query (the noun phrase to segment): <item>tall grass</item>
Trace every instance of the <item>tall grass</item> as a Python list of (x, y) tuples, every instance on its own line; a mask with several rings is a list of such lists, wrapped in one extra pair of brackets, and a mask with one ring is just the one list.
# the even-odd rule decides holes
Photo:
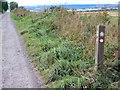
[[(101, 76), (95, 74), (93, 69), (94, 65), (95, 58), (95, 45), (96, 31), (96, 27), (98, 24), (103, 23), (106, 25), (106, 31), (105, 52), (105, 62), (116, 62), (117, 58), (117, 52), (118, 48), (117, 41), (117, 33), (118, 35), (117, 26), (117, 18), (115, 17), (111, 17), (106, 13), (108, 12), (99, 13), (91, 15), (83, 14), (75, 12), (69, 12), (65, 9), (63, 8), (59, 8), (48, 11), (50, 10), (40, 13), (33, 13), (27, 12), (30, 14), (28, 15), (25, 10), (25, 15), (21, 17), (21, 15), (17, 15), (19, 10), (13, 11), (15, 12), (11, 14), (16, 21), (18, 28), (19, 26), (19, 31), (23, 38), (29, 55), (31, 57), (32, 61), (36, 65), (37, 69), (41, 72), (44, 77), (42, 77), (46, 80), (45, 85), (46, 87), (65, 88), (71, 88), (98, 87), (102, 87), (106, 85), (108, 89), (114, 81), (115, 80), (110, 77), (108, 78), (112, 80), (107, 82), (107, 79), (109, 75), (105, 77), (105, 72), (103, 78), (104, 80), (99, 79)], [(115, 78), (116, 82), (117, 82), (119, 78), (117, 73), (116, 80)], [(23, 9), (22, 14), (23, 15), (24, 14), (24, 10)], [(97, 76), (99, 78), (96, 80)]]

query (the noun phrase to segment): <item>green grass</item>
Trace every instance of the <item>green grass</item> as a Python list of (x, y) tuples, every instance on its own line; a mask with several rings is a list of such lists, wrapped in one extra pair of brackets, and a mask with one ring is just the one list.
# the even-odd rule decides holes
[[(102, 79), (103, 80), (99, 79), (101, 76), (95, 74), (92, 68), (92, 70), (89, 69), (94, 67), (95, 56), (95, 46), (96, 26), (104, 20), (106, 20), (103, 16), (97, 15), (98, 16), (77, 15), (78, 14), (73, 15), (71, 12), (67, 12), (64, 8), (61, 12), (55, 10), (47, 12), (41, 13), (32, 13), (29, 15), (24, 16), (26, 17), (20, 17), (16, 16), (15, 12), (11, 13), (11, 17), (15, 20), (16, 20), (16, 24), (19, 29), (19, 32), (23, 38), (26, 47), (29, 55), (30, 56), (32, 61), (40, 72), (42, 73), (43, 77), (45, 80), (45, 86), (51, 88), (51, 87), (56, 88), (69, 88), (96, 87), (102, 87), (106, 85), (107, 89), (114, 81), (115, 80), (110, 77), (111, 81), (104, 84), (102, 83), (106, 82), (103, 79), (103, 78), (107, 81), (108, 76), (107, 78), (104, 74)], [(117, 19), (112, 17), (110, 20), (110, 24), (106, 23), (107, 29), (106, 33), (107, 37), (106, 36), (105, 51), (105, 58), (106, 62), (109, 62), (109, 60), (116, 61), (117, 59), (117, 55), (115, 54), (117, 46), (116, 37), (117, 39), (117, 28), (116, 21)], [(116, 78), (116, 83), (119, 78), (117, 76)], [(113, 44), (110, 42), (114, 40)], [(96, 80), (96, 79), (98, 76), (98, 80)]]

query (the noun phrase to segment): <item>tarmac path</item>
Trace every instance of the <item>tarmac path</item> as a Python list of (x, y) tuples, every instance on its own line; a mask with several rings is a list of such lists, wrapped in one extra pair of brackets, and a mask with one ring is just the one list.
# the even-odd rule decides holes
[(28, 59), (24, 49), (24, 45), (23, 45), (21, 40), (19, 36), (12, 20), (10, 17), (10, 12), (9, 14), (8, 12), (0, 16), (0, 60), (1, 58), (0, 65), (0, 76), (2, 79), (2, 80), (0, 79), (0, 80), (2, 84), (0, 84), (2, 88), (37, 88), (41, 87), (41, 86), (40, 79), (39, 81), (36, 73), (35, 70), (32, 65)]

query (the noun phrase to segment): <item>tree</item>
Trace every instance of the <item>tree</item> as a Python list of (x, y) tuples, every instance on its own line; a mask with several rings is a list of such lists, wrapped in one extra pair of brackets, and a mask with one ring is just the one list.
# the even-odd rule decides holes
[(0, 0), (0, 12), (2, 12), (2, 2)]
[(3, 12), (8, 10), (8, 2), (4, 0), (0, 0), (0, 12), (2, 12), (3, 14)]
[(8, 2), (2, 2), (2, 7), (4, 11), (7, 11), (8, 9)]
[(10, 2), (10, 10), (14, 10), (14, 9), (18, 8), (18, 3), (16, 2)]

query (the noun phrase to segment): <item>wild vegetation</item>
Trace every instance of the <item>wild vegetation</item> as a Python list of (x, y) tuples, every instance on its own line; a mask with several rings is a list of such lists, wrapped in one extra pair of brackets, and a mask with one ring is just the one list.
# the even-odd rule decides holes
[[(58, 8), (54, 7), (56, 8), (52, 8), (49, 10), (45, 10), (45, 12), (39, 13), (31, 12), (24, 9), (15, 9), (11, 15), (16, 21), (16, 24), (19, 29), (19, 32), (24, 40), (28, 53), (31, 58), (32, 62), (34, 63), (36, 68), (40, 71), (42, 75), (45, 80), (45, 87), (54, 88), (118, 88), (118, 84), (120, 79), (120, 75), (118, 65), (120, 65), (120, 61), (119, 63), (117, 58), (118, 46), (118, 30), (117, 17), (113, 17), (108, 15), (106, 11), (90, 15), (77, 13), (73, 10), (72, 12), (68, 12), (65, 8)], [(95, 52), (96, 25), (103, 23), (104, 23), (106, 27), (106, 32), (104, 61), (105, 61), (104, 65), (104, 69), (99, 73), (94, 72)]]
[(10, 2), (10, 10), (14, 10), (14, 9), (18, 8), (18, 3), (16, 2), (12, 2), (14, 1)]

